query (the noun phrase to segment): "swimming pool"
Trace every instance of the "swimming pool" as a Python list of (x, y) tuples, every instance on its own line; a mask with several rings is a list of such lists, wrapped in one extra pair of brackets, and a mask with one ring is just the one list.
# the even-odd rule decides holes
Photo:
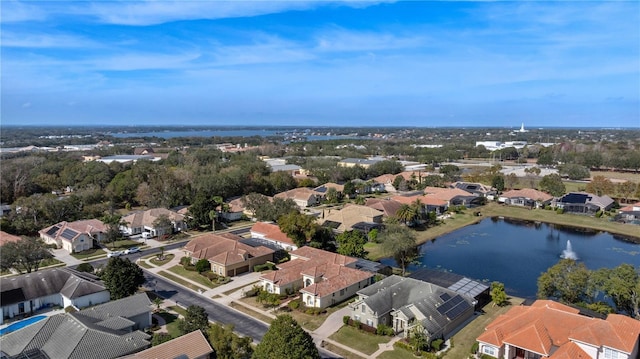
[(43, 315), (39, 315), (41, 316), (36, 316), (28, 318), (18, 322), (13, 323), (10, 325), (2, 329), (0, 329), (0, 335), (2, 335), (7, 334), (20, 329), (29, 325), (37, 322), (47, 317)]

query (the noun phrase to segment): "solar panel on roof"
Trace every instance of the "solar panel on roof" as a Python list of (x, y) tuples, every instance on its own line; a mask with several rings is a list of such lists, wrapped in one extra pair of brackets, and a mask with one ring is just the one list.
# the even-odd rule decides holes
[(444, 302), (445, 300), (445, 302), (451, 298), (449, 294), (448, 293), (444, 293), (440, 295), (440, 297)]
[(54, 236), (59, 229), (59, 227), (57, 226), (55, 226), (51, 228), (45, 233), (50, 236)]
[(470, 306), (467, 302), (463, 302), (454, 307), (446, 313), (446, 316), (451, 320), (457, 317), (468, 309)]
[(68, 228), (65, 228), (61, 235), (64, 239), (70, 240), (74, 238), (78, 233)]

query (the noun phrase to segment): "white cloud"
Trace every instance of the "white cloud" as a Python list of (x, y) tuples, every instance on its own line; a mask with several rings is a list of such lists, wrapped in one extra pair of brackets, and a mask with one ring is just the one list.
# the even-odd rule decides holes
[(391, 50), (415, 48), (422, 47), (427, 40), (425, 36), (399, 36), (394, 34), (383, 32), (358, 32), (341, 29), (333, 29), (335, 30), (326, 31), (316, 37), (317, 44), (316, 49), (320, 51), (345, 52), (358, 51), (368, 51)]
[(99, 44), (87, 39), (79, 37), (67, 35), (45, 34), (38, 34), (18, 33), (3, 31), (2, 36), (2, 47), (42, 48), (85, 48), (98, 46)]

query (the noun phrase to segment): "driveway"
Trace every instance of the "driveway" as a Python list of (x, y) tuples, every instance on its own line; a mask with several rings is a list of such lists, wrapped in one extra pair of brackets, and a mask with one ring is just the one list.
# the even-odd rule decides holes
[(76, 266), (79, 264), (83, 263), (83, 261), (76, 258), (72, 256), (69, 252), (64, 249), (53, 249), (52, 252), (55, 258), (67, 264), (67, 266)]

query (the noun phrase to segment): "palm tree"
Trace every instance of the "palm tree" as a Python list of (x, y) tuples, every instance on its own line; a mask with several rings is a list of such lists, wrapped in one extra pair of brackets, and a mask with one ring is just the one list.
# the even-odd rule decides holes
[(396, 217), (406, 225), (411, 227), (412, 222), (416, 219), (417, 213), (414, 207), (403, 203), (396, 213)]
[(420, 198), (417, 198), (411, 205), (416, 213), (415, 217), (419, 220), (420, 220), (424, 219), (425, 215), (425, 209), (423, 204)]

